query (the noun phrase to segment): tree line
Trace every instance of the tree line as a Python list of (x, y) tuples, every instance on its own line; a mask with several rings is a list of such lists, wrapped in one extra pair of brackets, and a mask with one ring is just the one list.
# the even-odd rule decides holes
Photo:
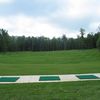
[(44, 37), (44, 36), (39, 37), (35, 37), (31, 36), (33, 37), (17, 36), (9, 36), (8, 31), (4, 29), (0, 29), (0, 52), (15, 51), (47, 51), (62, 50), (80, 49), (89, 49), (96, 48), (100, 49), (100, 31), (99, 31), (96, 33), (90, 32), (92, 33), (87, 34), (86, 38), (85, 36), (84, 38), (85, 30), (86, 29), (81, 28), (80, 31), (79, 37), (78, 35), (77, 38), (67, 38), (66, 35), (61, 36), (63, 37), (55, 38), (55, 37), (51, 39), (49, 38)]

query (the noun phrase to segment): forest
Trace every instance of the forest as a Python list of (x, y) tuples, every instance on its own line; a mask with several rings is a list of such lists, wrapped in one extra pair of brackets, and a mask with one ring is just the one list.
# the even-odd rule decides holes
[(95, 33), (91, 32), (89, 33), (85, 36), (83, 36), (87, 33), (85, 33), (85, 29), (81, 28), (80, 27), (79, 36), (78, 34), (77, 38), (67, 38), (66, 35), (62, 35), (64, 36), (57, 38), (53, 37), (52, 39), (42, 36), (40, 37), (28, 36), (30, 37), (20, 36), (10, 36), (7, 30), (3, 29), (0, 29), (0, 52), (15, 51), (47, 51), (64, 50), (81, 49), (87, 49), (98, 48), (100, 51), (100, 31), (99, 31)]

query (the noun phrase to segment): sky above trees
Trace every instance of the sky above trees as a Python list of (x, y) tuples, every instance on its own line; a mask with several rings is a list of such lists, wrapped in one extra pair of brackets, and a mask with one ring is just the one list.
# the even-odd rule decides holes
[(59, 37), (63, 35), (64, 34), (68, 37), (76, 37), (79, 33), (79, 31), (81, 27), (85, 29), (86, 29), (87, 34), (89, 32), (96, 32), (97, 28), (100, 23), (100, 0), (0, 0), (0, 28), (4, 28), (4, 29), (8, 30), (10, 35), (15, 35), (22, 36), (20, 35), (31, 36), (43, 36), (52, 38), (53, 37)]

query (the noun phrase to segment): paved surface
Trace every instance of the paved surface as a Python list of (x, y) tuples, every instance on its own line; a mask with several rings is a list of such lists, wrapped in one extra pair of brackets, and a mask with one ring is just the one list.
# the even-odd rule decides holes
[[(49, 82), (61, 82), (76, 81), (80, 81), (95, 80), (100, 80), (100, 73), (93, 73), (89, 74), (73, 74), (59, 75), (25, 75), (21, 76), (23, 75), (19, 76), (0, 76), (0, 81), (1, 79), (0, 84), (7, 84), (22, 83), (34, 83)], [(9, 82), (9, 79), (14, 77), (20, 77), (14, 82)], [(59, 77), (60, 80), (52, 79), (54, 80), (50, 79), (50, 77)], [(43, 80), (40, 81), (40, 77), (43, 77), (45, 79), (45, 77), (49, 79), (47, 80), (48, 79), (45, 80), (41, 81)], [(86, 77), (82, 79), (81, 79), (78, 77), (76, 76), (84, 76)], [(89, 78), (85, 78), (88, 77), (89, 76), (94, 76), (97, 78), (92, 77), (94, 78), (91, 77), (89, 80)], [(7, 79), (6, 83), (4, 80), (6, 80)]]

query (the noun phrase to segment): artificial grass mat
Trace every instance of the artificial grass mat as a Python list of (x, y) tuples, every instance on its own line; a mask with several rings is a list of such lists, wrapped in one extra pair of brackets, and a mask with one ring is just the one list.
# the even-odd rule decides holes
[(0, 82), (15, 82), (20, 78), (18, 77), (1, 77), (0, 80)]
[(78, 77), (80, 79), (98, 79), (98, 77), (94, 75), (79, 75), (75, 76)]
[(53, 81), (60, 80), (59, 76), (40, 76), (39, 81)]

